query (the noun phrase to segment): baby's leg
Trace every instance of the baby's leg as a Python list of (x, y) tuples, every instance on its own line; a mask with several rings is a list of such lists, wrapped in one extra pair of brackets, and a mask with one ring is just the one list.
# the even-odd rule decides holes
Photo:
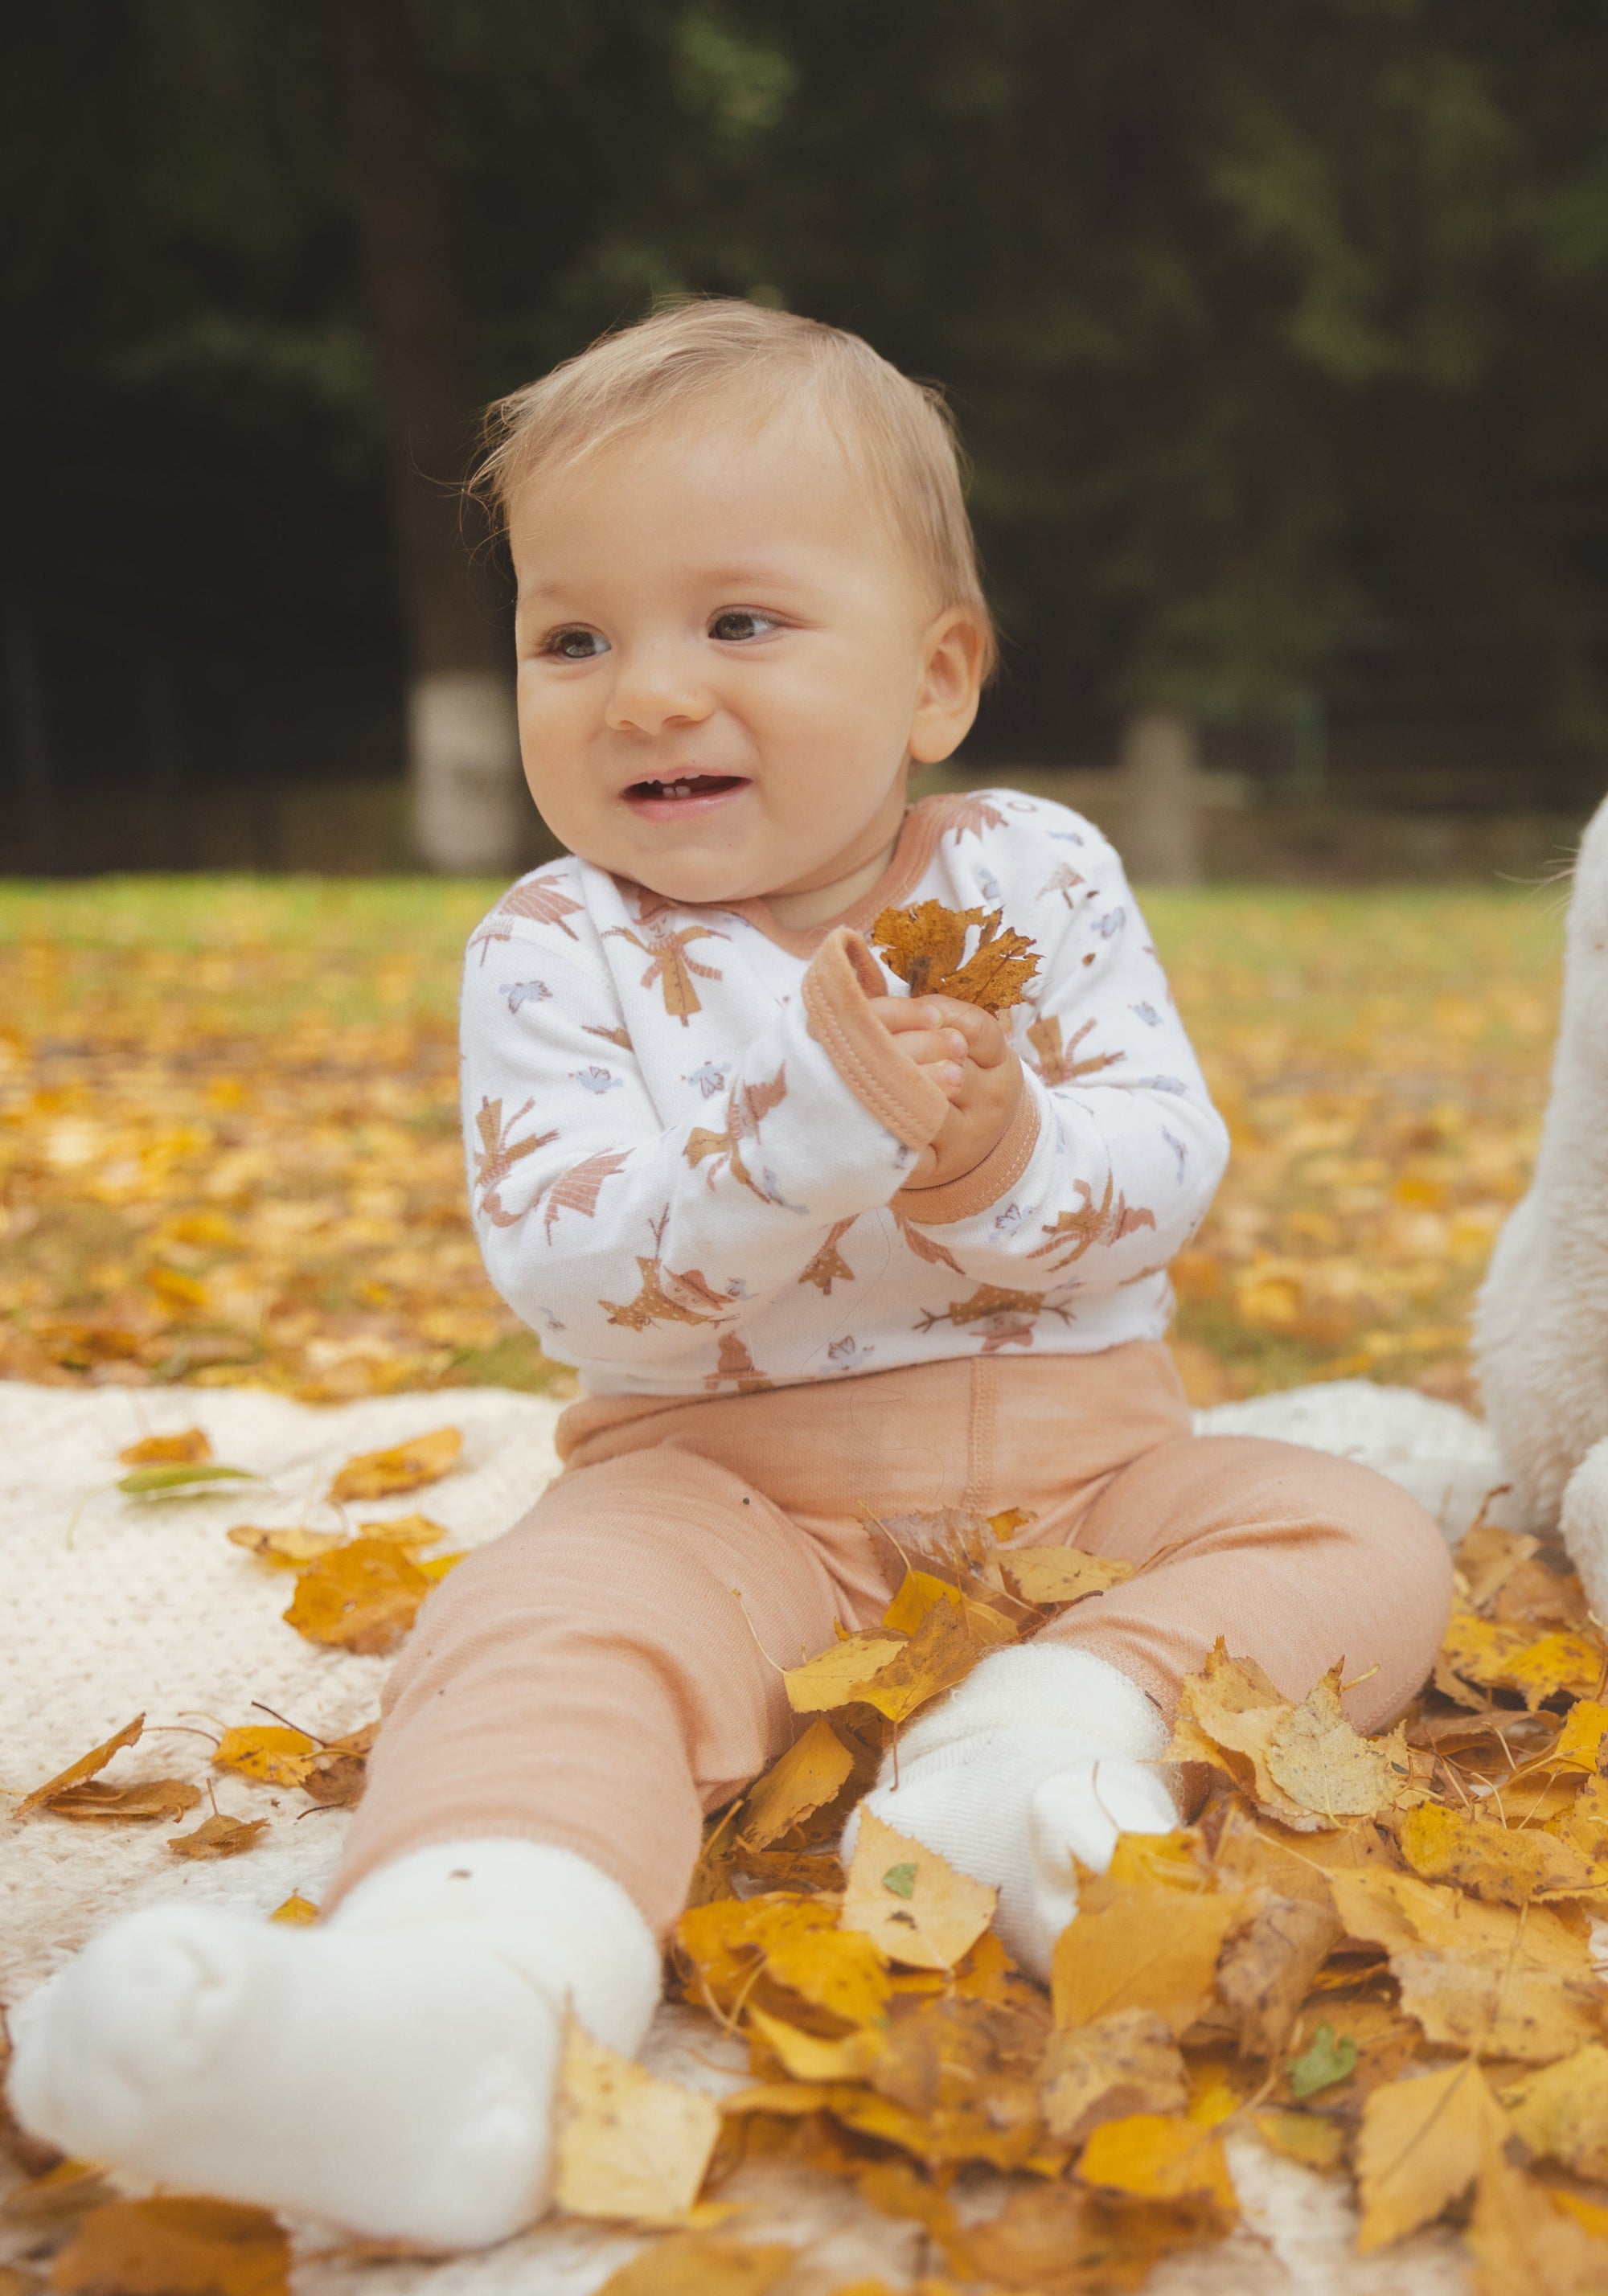
[(1013, 1952), (1041, 1976), (1076, 1905), (1075, 1863), (1103, 1871), (1120, 1831), (1163, 1831), (1178, 1819), (1181, 1782), (1161, 1763), (1183, 1676), (1199, 1668), (1219, 1634), (1234, 1655), (1255, 1658), (1285, 1694), (1298, 1699), (1341, 1657), (1354, 1685), (1345, 1702), (1357, 1727), (1374, 1732), (1395, 1718), (1428, 1676), (1444, 1628), (1451, 1582), (1448, 1556), (1439, 1527), (1415, 1499), (1367, 1469), (1301, 1447), (1251, 1439), (1180, 1437), (1160, 1443), (1112, 1479), (1077, 1529), (1079, 1548), (1136, 1565), (1135, 1578), (1068, 1611), (1026, 1647), (997, 1652), (905, 1734), (898, 1766), (871, 1798), (877, 1814), (1001, 1890), (998, 1925)]
[(23, 2120), (72, 2152), (171, 2185), (332, 2220), (363, 2234), (454, 2247), (504, 2238), (538, 2214), (546, 2198), (550, 2110), (565, 2001), (600, 2038), (628, 2052), (640, 2045), (658, 1996), (658, 1938), (682, 1908), (703, 1816), (786, 1744), (791, 1720), (776, 1666), (831, 1641), (837, 1592), (802, 1532), (727, 1472), (680, 1451), (661, 1449), (565, 1477), (516, 1529), (463, 1563), (429, 1601), (393, 1677), (369, 1784), (323, 1925), (299, 1932), (193, 1907), (156, 1908), (114, 1925), (23, 2012), (12, 2095)]

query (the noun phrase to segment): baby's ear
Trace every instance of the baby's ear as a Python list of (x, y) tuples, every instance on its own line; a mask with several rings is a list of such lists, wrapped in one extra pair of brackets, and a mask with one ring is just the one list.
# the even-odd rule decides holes
[(949, 757), (972, 728), (980, 703), (983, 667), (987, 653), (987, 635), (974, 610), (959, 604), (947, 609), (930, 624), (923, 638), (923, 672), (913, 713), (909, 746), (913, 763), (933, 765)]

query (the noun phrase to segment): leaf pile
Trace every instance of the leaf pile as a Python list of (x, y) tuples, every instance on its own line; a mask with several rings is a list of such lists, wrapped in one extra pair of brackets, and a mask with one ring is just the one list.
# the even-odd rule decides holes
[[(872, 942), (890, 969), (908, 985), (912, 996), (945, 995), (997, 1014), (1020, 1003), (1040, 964), (1030, 939), (1001, 924), (1001, 912), (973, 908), (957, 912), (931, 898), (911, 907), (884, 909), (872, 928)], [(970, 957), (964, 952), (972, 928), (980, 936)]]

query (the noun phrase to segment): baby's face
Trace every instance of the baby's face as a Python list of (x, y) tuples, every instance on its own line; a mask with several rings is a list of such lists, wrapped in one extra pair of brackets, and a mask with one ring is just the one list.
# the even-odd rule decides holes
[(622, 440), (573, 470), (535, 478), (514, 501), (510, 536), (519, 586), (517, 628), (519, 719), (524, 769), (536, 803), (558, 838), (587, 860), (678, 901), (718, 903), (830, 886), (871, 861), (897, 835), (910, 763), (947, 757), (968, 728), (977, 706), (976, 629), (962, 609), (936, 614), (918, 577), (823, 430), (815, 422), (780, 419), (753, 436), (708, 422)]

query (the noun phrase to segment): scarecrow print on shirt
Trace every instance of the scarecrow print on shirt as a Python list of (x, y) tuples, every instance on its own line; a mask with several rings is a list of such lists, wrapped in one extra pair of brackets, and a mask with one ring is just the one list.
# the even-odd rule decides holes
[(1004, 790), (929, 800), (911, 808), (884, 881), (844, 922), (866, 932), (882, 906), (935, 899), (953, 908), (1001, 908), (1005, 924), (1030, 936), (1042, 963), (1026, 1001), (1003, 1016), (1038, 1108), (1038, 1139), (1009, 1187), (954, 1219), (922, 1221), (920, 1194), (899, 1196), (915, 1156), (862, 1102), (808, 1025), (802, 988), (810, 958), (829, 931), (783, 932), (761, 902), (687, 908), (570, 857), (516, 883), (469, 940), (463, 996), (464, 1119), (473, 1212), (489, 1275), (505, 1300), (593, 1393), (713, 1395), (1003, 1350), (1087, 1352), (1162, 1335), (1171, 1311), (1166, 1266), (1198, 1229), (1226, 1163), (1227, 1142), (1116, 854), (1097, 829), (1063, 808)]

